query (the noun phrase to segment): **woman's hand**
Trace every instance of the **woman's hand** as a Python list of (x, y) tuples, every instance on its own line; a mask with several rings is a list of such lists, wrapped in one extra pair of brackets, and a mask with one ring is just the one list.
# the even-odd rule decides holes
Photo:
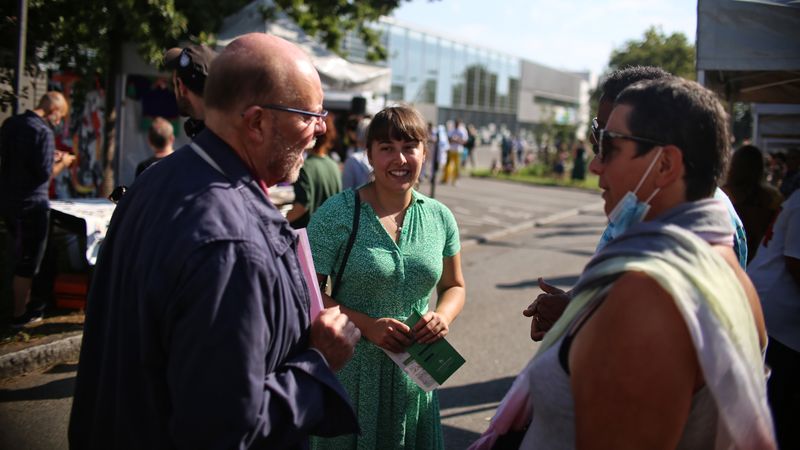
[(380, 318), (374, 320), (370, 326), (368, 331), (364, 334), (369, 341), (382, 348), (395, 353), (399, 353), (404, 352), (406, 348), (412, 344), (411, 331), (407, 325), (397, 320), (390, 318)]
[(412, 332), (416, 341), (422, 344), (428, 344), (444, 337), (448, 334), (450, 321), (443, 314), (436, 312), (428, 312), (414, 325)]

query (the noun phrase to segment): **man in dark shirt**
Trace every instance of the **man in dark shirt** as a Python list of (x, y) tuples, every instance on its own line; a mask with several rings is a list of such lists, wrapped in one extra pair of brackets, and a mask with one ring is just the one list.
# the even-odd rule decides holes
[(232, 42), (211, 66), (206, 93), (206, 129), (191, 143), (144, 172), (117, 206), (99, 257), (90, 292), (69, 430), (70, 448), (212, 448), (305, 448), (309, 434), (329, 436), (358, 432), (357, 420), (346, 393), (333, 374), (350, 358), (361, 333), (337, 308), (326, 309), (315, 318), (310, 317), (310, 299), (297, 256), (298, 237), (267, 196), (266, 186), (297, 179), (303, 152), (325, 131), (322, 84), (312, 62), (301, 49), (275, 36), (253, 32)]
[(14, 243), (14, 276), (12, 285), (14, 302), (12, 328), (22, 328), (28, 323), (42, 320), (42, 310), (28, 310), (32, 281), (39, 269), (46, 248), (49, 220), (48, 188), (51, 176), (71, 164), (75, 157), (60, 151), (56, 161), (53, 128), (68, 114), (68, 105), (62, 94), (52, 91), (42, 97), (36, 109), (7, 119), (0, 130), (0, 212), (10, 236)]
[(148, 132), (148, 143), (154, 153), (154, 155), (138, 164), (136, 168), (135, 175), (136, 178), (145, 170), (152, 165), (158, 162), (165, 157), (173, 153), (174, 134), (172, 124), (162, 117), (156, 117), (153, 121)]
[(206, 45), (191, 45), (184, 48), (172, 48), (165, 53), (163, 66), (172, 71), (172, 81), (179, 112), (184, 116), (189, 117), (184, 123), (184, 130), (189, 138), (193, 138), (205, 128), (204, 120), (205, 116), (204, 99), (204, 87), (210, 66), (217, 53)]

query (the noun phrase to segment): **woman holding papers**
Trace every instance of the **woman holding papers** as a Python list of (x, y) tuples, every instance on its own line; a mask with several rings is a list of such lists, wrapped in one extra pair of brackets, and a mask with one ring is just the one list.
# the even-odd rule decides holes
[[(438, 398), (435, 392), (423, 392), (384, 352), (403, 352), (413, 342), (429, 343), (445, 337), (453, 321), (463, 308), (465, 297), (465, 285), (461, 269), (459, 233), (452, 213), (441, 203), (414, 191), (426, 154), (427, 130), (422, 115), (406, 105), (384, 109), (372, 120), (367, 135), (367, 154), (374, 171), (374, 181), (356, 191), (348, 190), (329, 199), (312, 218), (308, 230), (316, 269), (321, 283), (330, 275), (334, 280), (340, 271), (354, 224), (355, 201), (360, 201), (360, 213), (353, 245), (346, 262), (335, 299), (324, 294), (325, 307), (339, 306), (360, 329), (363, 338), (356, 348), (354, 359), (337, 374), (353, 400), (362, 431), (360, 436), (352, 435), (339, 438), (311, 440), (313, 449), (371, 449), (375, 448), (442, 449), (443, 445), (439, 414)], [(424, 314), (412, 328), (403, 323), (416, 309)], [(435, 287), (439, 296), (435, 310), (428, 311), (429, 297)]]

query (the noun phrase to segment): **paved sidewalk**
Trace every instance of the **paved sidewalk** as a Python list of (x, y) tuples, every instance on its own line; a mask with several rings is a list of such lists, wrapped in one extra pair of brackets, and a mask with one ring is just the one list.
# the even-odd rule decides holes
[[(535, 186), (496, 180), (461, 177), (455, 186), (437, 184), (435, 198), (445, 204), (453, 211), (459, 226), (462, 248), (495, 240), (508, 235), (568, 218), (583, 212), (601, 210), (602, 202), (598, 193), (569, 188)], [(24, 348), (3, 354), (0, 350), (0, 379), (7, 378), (45, 369), (56, 364), (78, 361), (82, 333), (72, 332), (39, 340)], [(423, 183), (418, 191), (430, 196), (430, 183)]]

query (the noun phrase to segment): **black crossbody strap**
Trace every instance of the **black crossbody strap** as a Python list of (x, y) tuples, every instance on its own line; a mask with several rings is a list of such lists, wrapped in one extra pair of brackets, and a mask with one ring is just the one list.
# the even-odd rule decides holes
[(333, 288), (331, 297), (336, 299), (341, 283), (341, 279), (354, 243), (359, 226), (361, 205), (359, 191), (355, 189), (354, 193), (355, 205), (354, 210), (353, 225), (338, 273), (337, 273)]

